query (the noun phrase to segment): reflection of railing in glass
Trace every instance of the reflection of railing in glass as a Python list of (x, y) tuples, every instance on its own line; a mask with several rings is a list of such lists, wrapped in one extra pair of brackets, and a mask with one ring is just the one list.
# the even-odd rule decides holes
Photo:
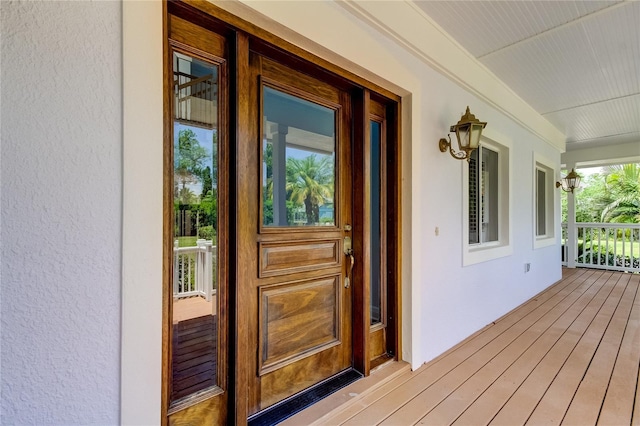
[(212, 245), (212, 241), (202, 240), (197, 240), (197, 245), (190, 247), (178, 247), (177, 239), (174, 244), (174, 275), (173, 290), (174, 298), (182, 298), (196, 296), (203, 296), (207, 301), (211, 301), (211, 295), (214, 294), (216, 287), (215, 259), (217, 254), (217, 247)]

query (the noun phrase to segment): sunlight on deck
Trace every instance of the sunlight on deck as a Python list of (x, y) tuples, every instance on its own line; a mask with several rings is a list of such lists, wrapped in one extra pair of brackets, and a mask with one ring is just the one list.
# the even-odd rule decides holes
[(173, 307), (173, 324), (190, 319), (208, 315), (216, 315), (216, 297), (212, 295), (210, 303), (208, 302), (202, 297), (195, 296), (187, 298), (174, 300)]

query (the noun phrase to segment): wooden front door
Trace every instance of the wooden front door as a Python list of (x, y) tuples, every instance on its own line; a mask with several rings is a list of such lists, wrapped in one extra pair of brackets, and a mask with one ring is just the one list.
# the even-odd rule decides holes
[(352, 236), (351, 227), (352, 202), (351, 181), (350, 99), (346, 92), (251, 51), (249, 56), (248, 115), (256, 125), (247, 130), (248, 144), (242, 144), (241, 155), (248, 161), (238, 165), (239, 188), (243, 190), (238, 201), (239, 257), (238, 278), (248, 333), (248, 413), (254, 414), (349, 368), (352, 364), (352, 319), (351, 280), (352, 256), (344, 253)]

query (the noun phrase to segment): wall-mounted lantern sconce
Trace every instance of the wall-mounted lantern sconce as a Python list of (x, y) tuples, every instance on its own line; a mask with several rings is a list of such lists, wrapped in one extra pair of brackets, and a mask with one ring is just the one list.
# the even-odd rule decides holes
[(466, 112), (458, 123), (450, 127), (450, 132), (455, 132), (458, 143), (459, 151), (455, 152), (452, 146), (450, 135), (447, 135), (449, 140), (442, 138), (439, 141), (439, 148), (441, 152), (449, 151), (452, 157), (461, 160), (465, 159), (469, 160), (472, 151), (478, 148), (482, 132), (487, 123), (479, 121), (471, 112), (467, 105)]
[(573, 168), (570, 172), (563, 178), (558, 182), (556, 182), (556, 189), (561, 187), (563, 191), (573, 193), (575, 188), (579, 188), (581, 177), (577, 174)]

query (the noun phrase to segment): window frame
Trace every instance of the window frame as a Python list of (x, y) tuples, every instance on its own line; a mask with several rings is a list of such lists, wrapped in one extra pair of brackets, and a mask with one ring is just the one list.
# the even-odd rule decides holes
[[(513, 210), (511, 205), (513, 197), (511, 192), (512, 172), (512, 165), (511, 144), (504, 140), (500, 142), (483, 135), (480, 146), (490, 149), (498, 154), (498, 237), (497, 241), (469, 244), (469, 162), (462, 162), (462, 199), (463, 209), (462, 220), (463, 266), (467, 266), (511, 255), (513, 251), (512, 242), (512, 221), (511, 214)], [(483, 155), (479, 152), (479, 158)]]
[[(532, 186), (532, 226), (533, 248), (538, 249), (556, 244), (556, 211), (554, 191), (554, 185), (556, 173), (556, 168), (551, 160), (540, 154), (534, 153), (532, 168), (532, 175), (533, 179)], [(538, 170), (545, 171), (545, 233), (539, 236), (537, 227), (538, 221)]]

